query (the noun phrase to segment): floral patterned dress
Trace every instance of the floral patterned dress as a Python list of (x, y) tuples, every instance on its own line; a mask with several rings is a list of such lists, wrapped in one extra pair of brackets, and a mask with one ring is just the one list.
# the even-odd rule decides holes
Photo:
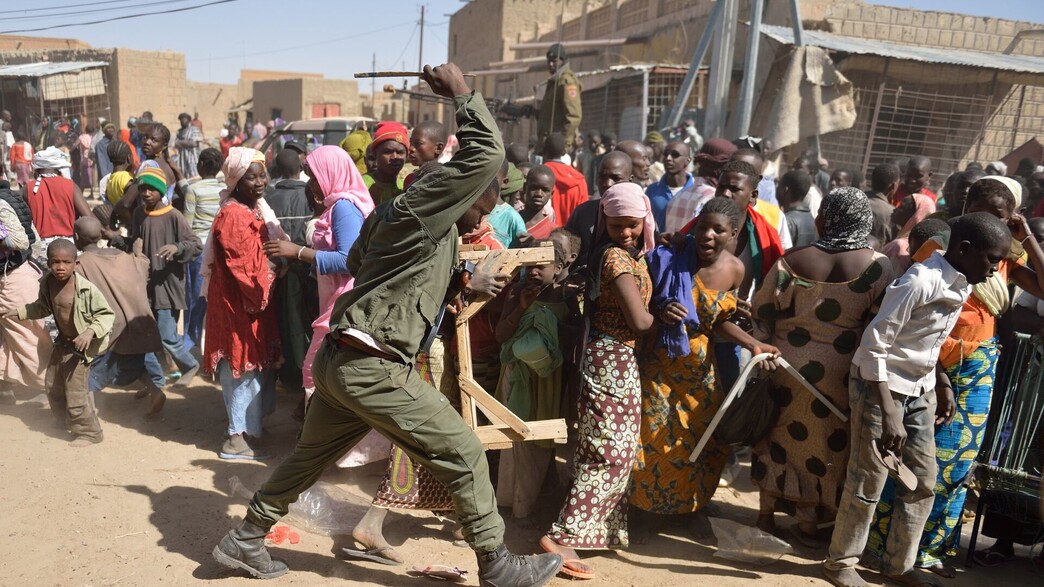
[(619, 548), (627, 546), (627, 494), (638, 446), (641, 410), (641, 385), (634, 351), (638, 336), (627, 326), (620, 304), (609, 286), (617, 277), (627, 274), (633, 275), (644, 303), (648, 305), (652, 292), (652, 284), (645, 259), (633, 259), (623, 248), (611, 247), (602, 255), (601, 274), (601, 291), (581, 369), (581, 386), (579, 406), (579, 440), (575, 458), (575, 479), (558, 520), (552, 527), (548, 536), (558, 544), (580, 550)]
[(712, 439), (696, 462), (689, 462), (690, 455), (726, 396), (716, 380), (713, 351), (709, 339), (715, 326), (731, 317), (737, 309), (737, 299), (734, 291), (722, 291), (706, 288), (698, 276), (694, 276), (693, 296), (700, 324), (688, 333), (691, 352), (688, 356), (670, 359), (666, 348), (648, 348), (640, 358), (642, 396), (641, 447), (634, 472), (631, 504), (642, 510), (658, 514), (681, 514), (695, 512), (711, 501), (728, 458), (728, 449)]

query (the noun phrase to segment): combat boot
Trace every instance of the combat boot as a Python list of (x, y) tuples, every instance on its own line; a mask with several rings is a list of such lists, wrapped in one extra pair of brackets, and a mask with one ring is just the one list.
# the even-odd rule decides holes
[(551, 580), (559, 571), (563, 563), (562, 557), (558, 554), (548, 553), (537, 555), (519, 555), (511, 553), (502, 543), (497, 549), (483, 553), (477, 553), (479, 569), (480, 587), (541, 587)]
[(269, 579), (281, 576), (288, 571), (287, 565), (281, 561), (272, 559), (264, 543), (267, 530), (244, 520), (239, 527), (229, 532), (212, 551), (212, 555), (216, 561), (227, 567), (244, 570), (256, 578)]

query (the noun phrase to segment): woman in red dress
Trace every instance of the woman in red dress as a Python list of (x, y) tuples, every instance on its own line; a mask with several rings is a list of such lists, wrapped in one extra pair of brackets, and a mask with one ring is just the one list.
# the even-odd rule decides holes
[(213, 223), (208, 244), (212, 264), (204, 257), (210, 270), (204, 359), (206, 373), (216, 373), (221, 385), (229, 420), (228, 437), (219, 453), (221, 458), (255, 460), (265, 458), (254, 445), (262, 435), (261, 420), (274, 406), (274, 374), (281, 361), (280, 342), (277, 318), (272, 300), (275, 272), (264, 252), (263, 243), (278, 237), (271, 233), (265, 217), (263, 198), (268, 182), (263, 155), (257, 150), (233, 147), (223, 166), (227, 191), (222, 193), (222, 205)]

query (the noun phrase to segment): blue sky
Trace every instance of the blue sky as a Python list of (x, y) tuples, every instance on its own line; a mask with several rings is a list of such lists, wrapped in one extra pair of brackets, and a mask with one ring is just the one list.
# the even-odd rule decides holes
[[(330, 78), (351, 78), (355, 72), (369, 71), (375, 53), (378, 69), (413, 69), (417, 66), (419, 38), (417, 23), (422, 2), (415, 0), (239, 0), (190, 11), (97, 24), (76, 26), (23, 34), (80, 39), (97, 47), (121, 46), (145, 50), (173, 50), (185, 53), (189, 80), (234, 83), (241, 68), (283, 70), (321, 73)], [(52, 7), (87, 4), (91, 0), (38, 0), (19, 13), (8, 5), (0, 9), (0, 31), (99, 20), (118, 15), (144, 13), (202, 4), (209, 0), (112, 0), (87, 7), (56, 9)], [(1044, 0), (882, 0), (869, 3), (988, 16), (1044, 23)], [(426, 0), (424, 62), (440, 63), (446, 59), (449, 15), (463, 6), (461, 0)], [(77, 11), (99, 11), (86, 14), (68, 15)]]

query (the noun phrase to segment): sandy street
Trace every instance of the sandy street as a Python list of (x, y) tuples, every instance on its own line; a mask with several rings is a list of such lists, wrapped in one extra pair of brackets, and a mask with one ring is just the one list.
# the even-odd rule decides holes
[[(192, 389), (171, 392), (161, 419), (149, 422), (142, 416), (146, 406), (127, 391), (108, 391), (98, 398), (105, 442), (88, 448), (73, 449), (47, 409), (26, 401), (32, 394), (19, 394), (20, 404), (0, 407), (0, 464), (2, 524), (0, 535), (0, 585), (123, 587), (204, 583), (224, 586), (259, 585), (244, 575), (221, 569), (209, 553), (221, 536), (245, 513), (245, 499), (229, 495), (229, 479), (236, 475), (248, 489), (258, 487), (275, 464), (291, 450), (298, 424), (290, 418), (296, 399), (281, 393), (277, 413), (268, 423), (268, 445), (276, 456), (265, 464), (221, 460), (216, 457), (226, 420), (219, 388), (199, 377)], [(300, 530), (301, 543), (276, 545), (271, 552), (288, 563), (292, 571), (271, 585), (426, 585), (432, 580), (408, 576), (410, 568), (438, 562), (471, 571), (468, 585), (478, 585), (475, 559), (469, 549), (453, 545), (443, 523), (428, 513), (389, 515), (386, 536), (409, 560), (401, 567), (347, 561), (338, 555), (342, 547), (351, 545), (349, 534), (385, 469), (381, 463), (360, 470), (327, 472), (324, 481), (336, 484), (346, 498), (339, 509), (344, 534), (328, 537)], [(600, 577), (587, 584), (621, 586), (697, 585), (732, 586), (758, 581), (767, 585), (828, 585), (818, 577), (821, 553), (800, 551), (768, 566), (757, 567), (715, 558), (715, 540), (696, 544), (679, 526), (631, 550), (589, 557)], [(959, 578), (945, 583), (947, 587), (1041, 584), (1022, 548), (1020, 559), (993, 570), (960, 568)], [(722, 516), (747, 524), (754, 524), (757, 498), (748, 483), (739, 483), (739, 490), (721, 489), (716, 497)], [(518, 552), (529, 552), (558, 511), (550, 507), (533, 524), (508, 523), (508, 544)], [(551, 585), (570, 585), (566, 579), (556, 579)]]

